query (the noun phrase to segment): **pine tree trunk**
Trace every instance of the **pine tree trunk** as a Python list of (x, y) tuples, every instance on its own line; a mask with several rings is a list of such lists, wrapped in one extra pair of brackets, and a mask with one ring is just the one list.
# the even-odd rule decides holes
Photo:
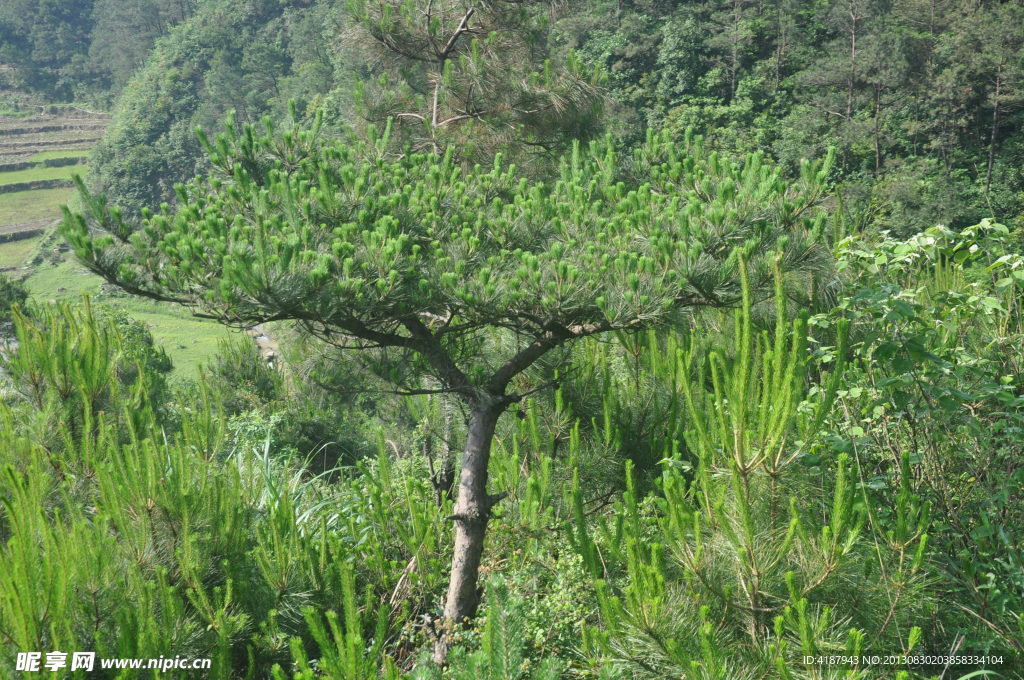
[(993, 171), (999, 120), (1000, 91), (1002, 83), (1002, 72), (1004, 63), (1001, 58), (997, 68), (995, 80), (995, 88), (993, 98), (993, 111), (990, 135), (984, 195), (989, 208), (992, 209), (990, 198), (990, 190)]
[(881, 86), (876, 84), (875, 88), (874, 111), (874, 128), (873, 133), (874, 141), (875, 168), (874, 175), (876, 178), (880, 172), (882, 163), (882, 157), (880, 143), (881, 126), (880, 115), (880, 96)]
[(442, 665), (445, 661), (450, 643), (450, 630), (475, 615), (479, 600), (478, 585), (478, 574), (490, 510), (500, 497), (488, 496), (487, 489), (489, 455), (497, 421), (504, 408), (490, 404), (478, 404), (473, 406), (469, 418), (466, 446), (464, 451), (460, 476), (458, 494), (453, 516), (455, 521), (455, 540), (448, 593), (444, 610), (444, 625), (438, 636), (434, 651), (434, 660)]
[(846, 117), (847, 121), (852, 120), (853, 99), (854, 87), (856, 76), (857, 44), (857, 22), (859, 17), (852, 10), (850, 13), (851, 24), (850, 29), (850, 60), (848, 76), (848, 84), (846, 108)]

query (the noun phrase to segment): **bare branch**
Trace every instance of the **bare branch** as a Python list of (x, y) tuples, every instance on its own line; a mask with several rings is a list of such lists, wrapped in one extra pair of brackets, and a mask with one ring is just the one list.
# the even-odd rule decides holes
[(475, 11), (475, 7), (470, 7), (461, 20), (456, 30), (452, 35), (439, 55), (441, 61), (446, 60), (451, 51), (452, 51), (461, 35), (469, 30), (467, 24)]
[(461, 114), (454, 116), (448, 118), (435, 124), (435, 127), (442, 127), (448, 124), (457, 122), (468, 119), (478, 119), (491, 113), (490, 111), (482, 111), (474, 114)]

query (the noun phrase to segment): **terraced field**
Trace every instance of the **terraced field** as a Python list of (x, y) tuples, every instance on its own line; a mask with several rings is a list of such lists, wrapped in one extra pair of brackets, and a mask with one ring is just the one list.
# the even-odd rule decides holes
[(41, 163), (34, 163), (32, 167), (20, 170), (16, 170), (0, 173), (0, 186), (9, 186), (13, 184), (21, 184), (30, 182), (54, 180), (68, 180), (73, 173), (83, 174), (85, 167), (84, 163), (56, 167), (46, 166)]
[(60, 206), (70, 202), (74, 195), (72, 174), (86, 174), (89, 150), (101, 137), (110, 116), (74, 108), (49, 106), (35, 111), (8, 111), (8, 115), (0, 115), (0, 272), (23, 279), (36, 300), (75, 300), (85, 293), (107, 303), (123, 307), (133, 316), (148, 325), (156, 341), (163, 345), (172, 359), (178, 376), (195, 377), (199, 368), (217, 350), (217, 340), (230, 332), (216, 323), (196, 320), (179, 308), (118, 294), (103, 288), (101, 279), (85, 270), (72, 260), (54, 229), (60, 218)]
[(109, 115), (68, 107), (39, 107), (36, 112), (16, 111), (12, 115), (0, 116), (0, 268), (23, 275), (30, 272), (18, 271), (28, 263), (19, 257), (29, 258), (35, 250), (23, 241), (37, 241), (59, 219), (59, 206), (70, 199), (73, 173), (84, 173), (89, 149), (101, 136), (109, 120)]

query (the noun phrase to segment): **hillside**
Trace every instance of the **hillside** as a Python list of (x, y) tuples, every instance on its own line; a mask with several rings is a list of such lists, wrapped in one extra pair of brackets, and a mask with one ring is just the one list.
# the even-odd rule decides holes
[(73, 105), (48, 104), (29, 104), (32, 98), (7, 92), (2, 99), (10, 104), (0, 117), (0, 271), (23, 280), (36, 300), (77, 300), (86, 292), (106, 302), (126, 308), (132, 315), (148, 325), (157, 341), (167, 349), (180, 377), (195, 377), (200, 365), (214, 354), (219, 339), (228, 337), (229, 333), (219, 325), (194, 319), (180, 309), (113, 294), (102, 287), (102, 280), (86, 271), (73, 260), (55, 230), (62, 205), (74, 202), (72, 174), (84, 175), (87, 171), (89, 155), (111, 120), (108, 114), (89, 111)]

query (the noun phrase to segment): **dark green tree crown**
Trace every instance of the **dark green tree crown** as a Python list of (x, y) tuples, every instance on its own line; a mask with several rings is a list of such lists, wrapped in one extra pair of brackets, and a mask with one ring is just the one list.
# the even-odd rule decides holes
[(550, 346), (601, 331), (656, 326), (693, 307), (734, 305), (739, 299), (738, 258), (745, 258), (753, 286), (770, 290), (774, 263), (786, 271), (808, 270), (826, 257), (817, 240), (824, 218), (813, 209), (822, 194), (828, 162), (806, 162), (798, 180), (789, 184), (758, 155), (734, 164), (705, 151), (699, 138), (674, 139), (653, 133), (631, 157), (621, 158), (609, 140), (576, 148), (563, 160), (556, 180), (546, 183), (522, 178), (498, 156), (492, 166), (463, 170), (450, 154), (388, 154), (387, 131), (365, 146), (318, 138), (317, 129), (276, 132), (268, 119), (262, 133), (247, 125), (239, 133), (231, 120), (212, 145), (204, 140), (215, 174), (178, 188), (179, 203), (144, 216), (138, 228), (79, 183), (89, 216), (66, 211), (62, 231), (83, 263), (101, 276), (133, 293), (188, 305), (196, 313), (239, 326), (280, 319), (297, 320), (324, 337), (352, 339), (356, 346), (422, 348), (416, 339), (429, 337), (443, 347), (484, 329), (507, 328), (527, 343), (547, 342)]

